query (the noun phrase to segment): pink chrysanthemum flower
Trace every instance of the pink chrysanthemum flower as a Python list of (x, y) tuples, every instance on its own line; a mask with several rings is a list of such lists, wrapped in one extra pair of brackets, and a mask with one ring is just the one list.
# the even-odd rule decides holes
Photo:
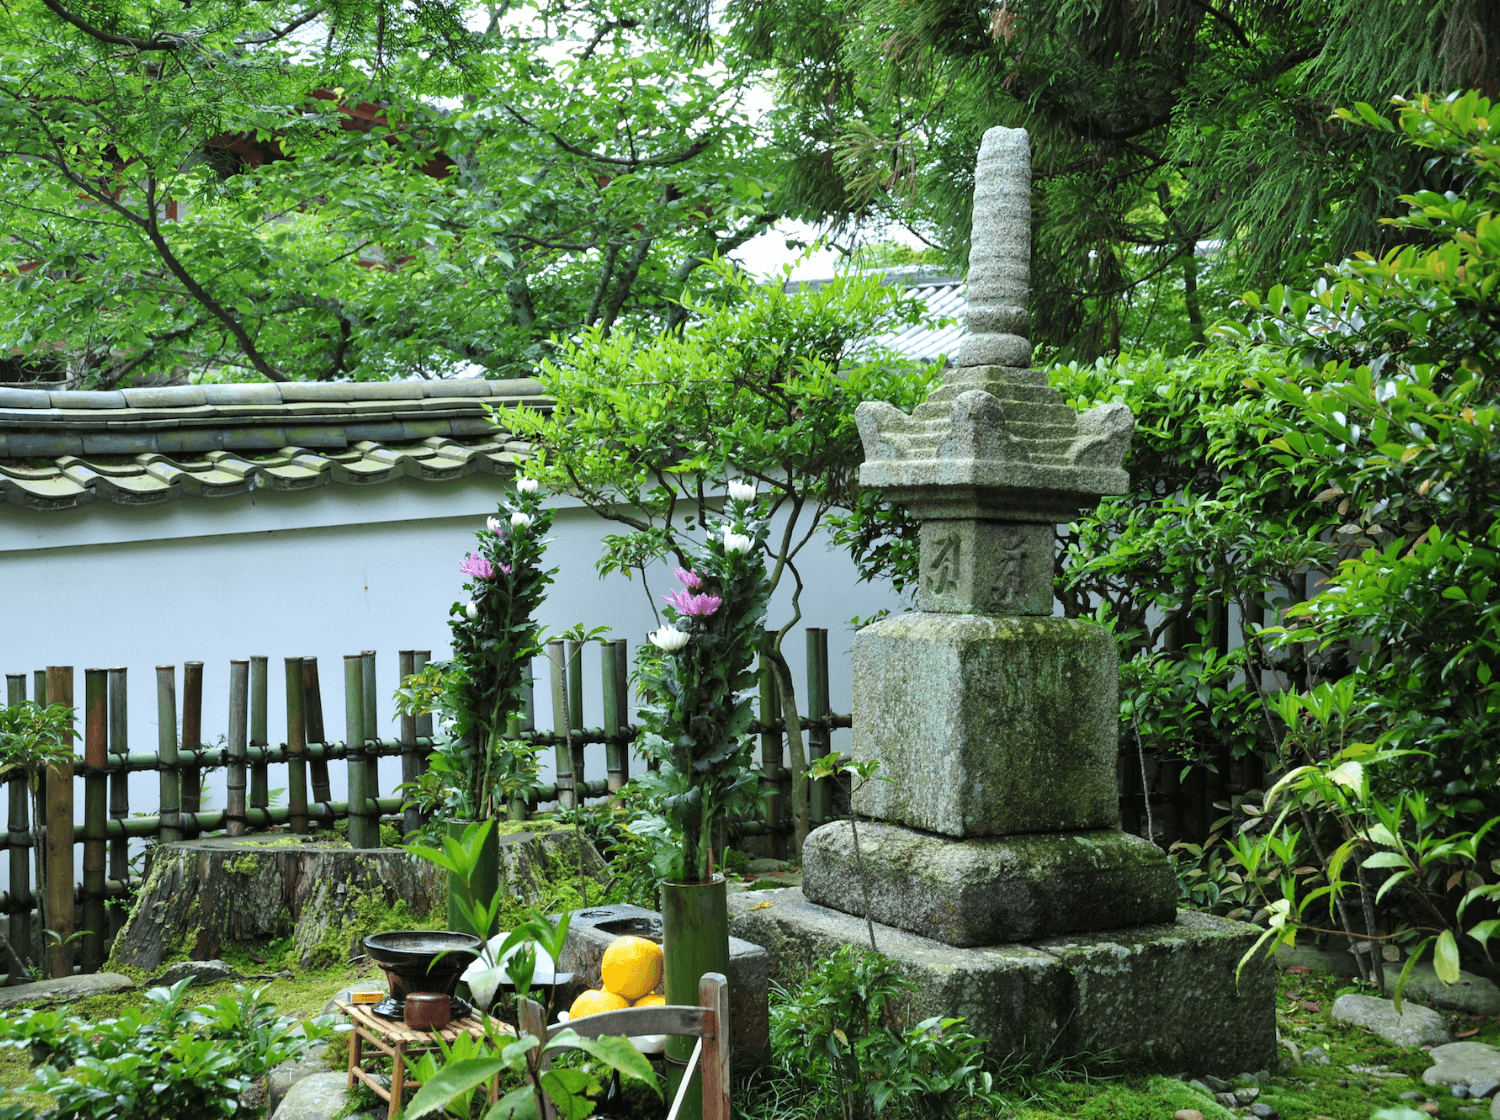
[(460, 566), (461, 573), (469, 575), (479, 579), (486, 580), (492, 579), (495, 573), (492, 565), (486, 558), (477, 554), (469, 554)]
[(702, 584), (702, 577), (696, 571), (679, 568), (675, 568), (674, 573), (679, 580), (687, 588), (691, 590), (697, 590)]
[(722, 604), (722, 597), (706, 594), (691, 594), (687, 591), (677, 591), (662, 597), (682, 615), (692, 617), (706, 617), (712, 615)]

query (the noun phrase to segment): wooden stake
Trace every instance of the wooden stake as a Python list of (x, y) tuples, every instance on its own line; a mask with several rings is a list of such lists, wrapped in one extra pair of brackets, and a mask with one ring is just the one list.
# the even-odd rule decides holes
[(289, 815), (291, 830), (294, 834), (304, 835), (309, 832), (306, 747), (305, 696), (302, 680), (302, 657), (287, 657), (285, 661)]
[(554, 756), (556, 775), (557, 799), (562, 808), (572, 809), (576, 803), (572, 754), (569, 741), (571, 737), (565, 662), (566, 654), (563, 640), (556, 640), (548, 642), (547, 651), (550, 666), (554, 732), (562, 740), (554, 745)]
[(229, 836), (241, 836), (247, 833), (247, 762), (250, 664), (247, 660), (231, 660), (227, 747), (229, 762), (227, 781), (226, 831)]
[[(108, 749), (120, 763), (109, 777), (109, 816), (112, 821), (123, 821), (129, 817), (129, 774), (123, 765), (129, 754), (128, 734), (127, 671), (126, 667), (115, 667), (108, 670)], [(121, 884), (127, 884), (130, 878), (129, 857), (129, 840), (122, 832), (109, 840), (109, 878)], [(108, 913), (109, 937), (113, 938), (123, 923), (125, 914), (122, 908), (114, 907)]]
[[(784, 814), (784, 795), (782, 790), (783, 764), (782, 738), (780, 733), (767, 730), (760, 735), (762, 781), (768, 792), (765, 798), (765, 821), (770, 842), (770, 854), (772, 858), (785, 859), (787, 850), (786, 840), (781, 830)], [(759, 681), (758, 718), (763, 727), (769, 728), (780, 715), (779, 685), (774, 665), (763, 652), (760, 657)], [(765, 636), (768, 643), (772, 639), (769, 630)]]
[[(184, 662), (181, 751), (191, 752), (180, 771), (181, 806), (184, 814), (196, 814), (201, 808), (202, 770), (197, 760), (203, 748), (202, 727), (203, 663), (198, 661)], [(195, 829), (185, 828), (185, 834), (197, 834)]]
[[(249, 746), (265, 748), (268, 744), (268, 656), (251, 656), (250, 661), (250, 705)], [(264, 762), (252, 763), (250, 773), (249, 808), (264, 810), (268, 808), (268, 765)]]
[(352, 848), (361, 849), (374, 846), (369, 841), (365, 757), (364, 700), (364, 655), (345, 655), (344, 662), (345, 670), (344, 683), (345, 701), (348, 799), (349, 809), (349, 841)]
[(174, 665), (160, 665), (156, 667), (157, 687), (158, 740), (160, 843), (172, 843), (182, 840), (180, 814), (175, 669)]
[(108, 779), (105, 769), (107, 763), (108, 669), (85, 669), (85, 716), (84, 761), (90, 769), (84, 780), (84, 837), (82, 867), (82, 922), (85, 932), (82, 944), (82, 970), (86, 973), (98, 972), (103, 962), (107, 924), (105, 902), (107, 844), (106, 837)]
[[(10, 911), (8, 918), (8, 938), (14, 952), (23, 959), (33, 961), (30, 914), (36, 908), (32, 894), (28, 855), (32, 842), (30, 832), (27, 778), (24, 771), (18, 771), (8, 781), (8, 815), (7, 826)], [(14, 706), (26, 700), (26, 678), (24, 674), (7, 674), (7, 706)], [(17, 984), (26, 978), (11, 974), (8, 983)]]
[[(74, 948), (70, 940), (75, 930), (73, 860), (74, 830), (73, 762), (66, 761), (46, 768), (46, 831), (44, 849), (48, 943), (46, 953), (49, 975), (54, 978), (71, 977)], [(49, 666), (47, 670), (47, 696), (49, 705), (58, 703), (73, 707), (74, 675), (72, 666)]]

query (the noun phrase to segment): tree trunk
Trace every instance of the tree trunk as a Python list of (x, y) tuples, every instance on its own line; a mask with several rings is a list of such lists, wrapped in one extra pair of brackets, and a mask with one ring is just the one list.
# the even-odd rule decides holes
[(171, 958), (215, 959), (228, 944), (252, 944), (291, 937), (300, 968), (325, 967), (360, 951), (351, 942), (356, 932), (402, 901), (417, 920), (446, 902), (446, 876), (441, 870), (398, 849), (355, 849), (323, 840), (286, 834), (258, 834), (240, 837), (217, 837), (163, 845), (154, 852), (151, 869), (131, 914), (115, 941), (112, 961), (154, 973)]

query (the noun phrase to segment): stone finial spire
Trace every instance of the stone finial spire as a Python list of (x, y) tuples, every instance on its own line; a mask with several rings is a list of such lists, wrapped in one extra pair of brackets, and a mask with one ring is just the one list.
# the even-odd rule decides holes
[(863, 486), (878, 488), (922, 522), (920, 607), (923, 611), (1020, 615), (1051, 614), (1053, 527), (1095, 504), (1102, 495), (1124, 493), (1129, 479), (1121, 465), (1133, 428), (1133, 416), (1123, 404), (1104, 405), (1079, 416), (1029, 363), (1031, 348), (1026, 338), (1030, 251), (1030, 162), (1026, 131), (1000, 127), (985, 133), (976, 172), (967, 322), (970, 334), (961, 341), (955, 367), (910, 416), (883, 402), (862, 402), (855, 413), (867, 457), (859, 476)]

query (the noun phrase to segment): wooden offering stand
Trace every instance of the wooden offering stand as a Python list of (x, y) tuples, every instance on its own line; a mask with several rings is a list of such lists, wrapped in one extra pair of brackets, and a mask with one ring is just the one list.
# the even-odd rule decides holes
[[(477, 1039), (484, 1037), (486, 1029), (484, 1015), (475, 1009), (462, 1018), (455, 1018), (447, 1026), (435, 1031), (416, 1030), (399, 1021), (375, 1016), (368, 1006), (335, 1001), (335, 1006), (352, 1021), (353, 1029), (350, 1034), (348, 1087), (353, 1088), (358, 1079), (389, 1104), (388, 1120), (396, 1120), (401, 1111), (403, 1092), (419, 1087), (421, 1082), (408, 1077), (406, 1067), (409, 1056), (439, 1050), (438, 1039), (451, 1046), (462, 1033)], [(373, 1059), (381, 1055), (393, 1059), (390, 1088), (383, 1087), (375, 1077), (362, 1067), (367, 1055)], [(488, 1101), (493, 1104), (498, 1098), (498, 1074), (488, 1086)], [(503, 1033), (514, 1034), (514, 1028), (496, 1019), (489, 1019), (492, 1026)]]

